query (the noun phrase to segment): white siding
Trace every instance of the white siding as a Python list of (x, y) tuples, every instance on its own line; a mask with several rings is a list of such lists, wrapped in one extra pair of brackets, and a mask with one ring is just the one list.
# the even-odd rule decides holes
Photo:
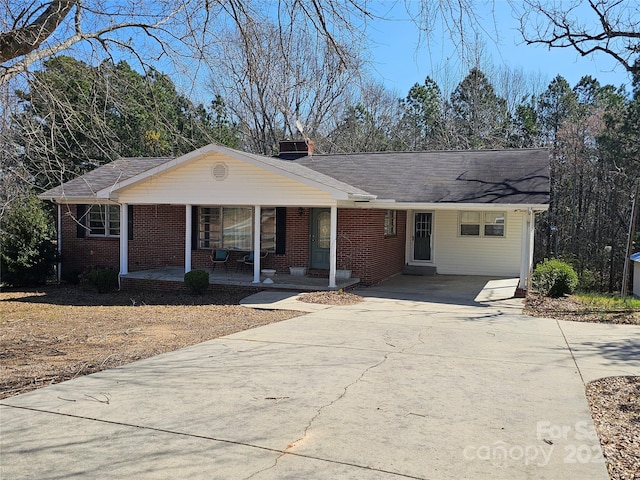
[[(289, 205), (328, 206), (335, 202), (328, 193), (246, 163), (218, 154), (210, 155), (154, 176), (142, 182), (123, 189), (119, 194), (118, 201), (127, 203), (217, 205), (270, 205), (285, 206)], [(212, 167), (222, 161), (227, 167), (228, 175), (222, 180), (216, 180), (212, 174)]]
[(633, 262), (634, 267), (633, 282), (633, 292), (635, 296), (640, 297), (640, 262)]
[(501, 238), (475, 237), (463, 237), (458, 234), (458, 211), (435, 211), (434, 216), (434, 263), (439, 274), (482, 275), (509, 276), (519, 277), (520, 273), (521, 253), (522, 214), (517, 212), (507, 212), (506, 221), (506, 236)]

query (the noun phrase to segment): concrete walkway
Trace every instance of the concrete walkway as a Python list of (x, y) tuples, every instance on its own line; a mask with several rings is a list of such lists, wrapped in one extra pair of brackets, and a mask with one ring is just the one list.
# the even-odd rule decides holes
[(584, 394), (584, 381), (601, 376), (640, 373), (640, 327), (621, 327), (571, 323), (521, 316), (519, 301), (504, 299), (493, 279), (452, 279), (416, 280), (412, 289), (408, 278), (401, 277), (383, 286), (358, 292), (368, 297), (360, 304), (319, 310), (300, 317), (240, 333), (1, 401), (0, 412), (0, 479), (114, 478), (297, 479), (601, 479), (608, 479)]

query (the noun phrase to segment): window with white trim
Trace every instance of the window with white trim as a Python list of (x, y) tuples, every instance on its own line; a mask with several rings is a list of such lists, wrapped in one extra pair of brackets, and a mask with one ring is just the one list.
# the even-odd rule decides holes
[(505, 212), (484, 212), (484, 237), (505, 237)]
[(89, 236), (100, 237), (120, 237), (120, 205), (102, 205), (96, 204), (90, 206), (87, 216), (86, 224), (89, 230)]
[(490, 212), (468, 211), (461, 211), (459, 214), (459, 232), (460, 236), (485, 237), (505, 237), (505, 224), (506, 212)]
[[(207, 249), (220, 248), (224, 249), (248, 251), (253, 250), (253, 207), (236, 207), (204, 206), (198, 208), (198, 248)], [(261, 239), (261, 251), (276, 252), (277, 241), (276, 228), (277, 208), (262, 208), (260, 229)]]
[(396, 235), (397, 213), (395, 210), (388, 210), (385, 212), (384, 225), (384, 236), (391, 236)]

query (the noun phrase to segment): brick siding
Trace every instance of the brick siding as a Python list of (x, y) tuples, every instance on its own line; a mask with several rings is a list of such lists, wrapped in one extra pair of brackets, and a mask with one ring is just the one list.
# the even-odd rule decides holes
[[(400, 272), (404, 266), (407, 212), (397, 211), (397, 235), (386, 237), (384, 233), (385, 210), (338, 209), (338, 232), (337, 252), (339, 269), (351, 269), (354, 277), (359, 277), (364, 285), (372, 285)], [(129, 240), (129, 271), (137, 271), (168, 266), (183, 266), (185, 246), (185, 207), (164, 205), (134, 205), (133, 210), (133, 240)], [(77, 225), (74, 205), (62, 217), (62, 251), (63, 271), (81, 271), (88, 267), (106, 267), (119, 270), (119, 238), (77, 237)], [(288, 273), (288, 266), (308, 266), (310, 250), (310, 208), (287, 207), (286, 218), (286, 248), (283, 256), (270, 253), (261, 265), (266, 268), (273, 268), (282, 273)], [(192, 255), (192, 269), (211, 269), (210, 250), (193, 250)], [(230, 252), (229, 268), (235, 269), (242, 252)]]

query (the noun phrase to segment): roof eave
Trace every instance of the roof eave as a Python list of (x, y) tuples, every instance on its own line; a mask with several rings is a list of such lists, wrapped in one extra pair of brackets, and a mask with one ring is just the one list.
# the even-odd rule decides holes
[(383, 208), (402, 210), (416, 210), (420, 209), (431, 210), (491, 210), (495, 211), (504, 210), (531, 210), (537, 212), (547, 211), (549, 208), (549, 204), (528, 203), (483, 203), (441, 202), (399, 202), (389, 199), (372, 201), (368, 205)]

